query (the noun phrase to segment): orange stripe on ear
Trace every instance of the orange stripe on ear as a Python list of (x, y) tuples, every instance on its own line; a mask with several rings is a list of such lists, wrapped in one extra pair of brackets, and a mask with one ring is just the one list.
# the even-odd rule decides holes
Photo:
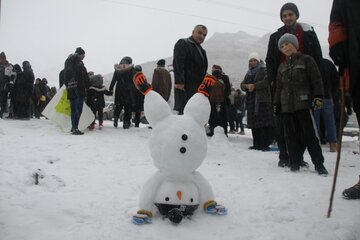
[(182, 192), (181, 191), (177, 191), (177, 196), (180, 201), (182, 197)]
[(143, 94), (144, 95), (146, 95), (148, 92), (152, 90), (152, 88), (148, 88)]

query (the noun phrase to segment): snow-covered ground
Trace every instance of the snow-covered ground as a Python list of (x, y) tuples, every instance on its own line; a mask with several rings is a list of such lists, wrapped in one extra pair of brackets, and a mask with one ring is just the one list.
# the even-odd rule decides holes
[[(208, 155), (198, 170), (211, 183), (218, 202), (226, 206), (230, 212), (225, 216), (206, 215), (200, 208), (190, 220), (186, 219), (176, 226), (158, 216), (154, 217), (152, 224), (138, 226), (131, 223), (132, 215), (137, 211), (140, 192), (145, 181), (157, 170), (154, 166), (148, 150), (148, 140), (152, 130), (143, 125), (138, 129), (132, 128), (128, 130), (114, 129), (111, 121), (106, 121), (103, 130), (86, 131), (84, 136), (75, 136), (63, 132), (51, 121), (43, 119), (32, 119), (27, 121), (0, 120), (0, 240), (113, 240), (152, 239), (156, 240), (199, 239), (296, 240), (312, 239), (317, 240), (351, 240), (360, 239), (360, 200), (343, 200), (340, 192), (356, 183), (360, 170), (360, 157), (352, 152), (358, 151), (359, 143), (356, 138), (344, 137), (340, 166), (331, 219), (326, 218), (335, 166), (336, 154), (329, 152), (328, 147), (323, 146), (326, 167), (330, 173), (328, 177), (319, 176), (314, 170), (313, 165), (294, 174), (287, 169), (277, 167), (277, 152), (261, 152), (247, 149), (252, 143), (250, 131), (246, 130), (246, 135), (229, 135), (228, 141), (223, 135), (218, 133), (212, 138), (208, 138)], [(35, 185), (33, 174), (41, 168), (39, 185)], [(306, 152), (305, 160), (311, 163), (309, 156)]]

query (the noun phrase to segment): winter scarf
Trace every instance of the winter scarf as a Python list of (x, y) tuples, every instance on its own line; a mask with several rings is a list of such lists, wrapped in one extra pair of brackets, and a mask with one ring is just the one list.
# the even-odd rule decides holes
[[(249, 75), (251, 79), (250, 83), (254, 84), (255, 82), (255, 77), (256, 75), (259, 71), (261, 67), (261, 64), (259, 63), (255, 66), (257, 67), (252, 68), (250, 64), (249, 65), (249, 69), (247, 73), (247, 75)], [(259, 105), (258, 98), (255, 90), (254, 94), (255, 98), (254, 111), (254, 113), (257, 114), (259, 110)]]

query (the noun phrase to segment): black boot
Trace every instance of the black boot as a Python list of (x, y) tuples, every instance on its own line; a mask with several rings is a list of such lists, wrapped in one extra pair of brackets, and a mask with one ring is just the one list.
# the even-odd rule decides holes
[(315, 170), (317, 171), (319, 175), (328, 175), (328, 171), (326, 169), (323, 164), (317, 164), (319, 165), (315, 166)]

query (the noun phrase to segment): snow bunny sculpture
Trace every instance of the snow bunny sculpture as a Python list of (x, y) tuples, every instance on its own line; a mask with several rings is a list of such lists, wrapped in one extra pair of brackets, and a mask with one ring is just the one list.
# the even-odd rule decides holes
[(199, 206), (204, 208), (206, 213), (222, 215), (227, 214), (227, 209), (215, 202), (212, 188), (205, 178), (196, 170), (202, 163), (206, 155), (207, 149), (207, 139), (204, 129), (204, 125), (208, 120), (210, 112), (210, 106), (208, 98), (211, 86), (215, 83), (216, 79), (210, 75), (206, 75), (196, 94), (189, 100), (184, 110), (184, 115), (173, 115), (169, 106), (159, 94), (152, 90), (143, 73), (140, 72), (135, 75), (133, 80), (136, 87), (140, 91), (145, 95), (144, 108), (146, 117), (153, 129), (149, 142), (151, 155), (155, 165), (159, 170), (146, 182), (141, 193), (139, 206), (140, 208), (133, 217), (133, 223), (141, 225), (142, 224), (151, 223), (153, 213), (158, 212), (169, 220), (174, 223), (180, 223), (184, 216), (189, 218)]

